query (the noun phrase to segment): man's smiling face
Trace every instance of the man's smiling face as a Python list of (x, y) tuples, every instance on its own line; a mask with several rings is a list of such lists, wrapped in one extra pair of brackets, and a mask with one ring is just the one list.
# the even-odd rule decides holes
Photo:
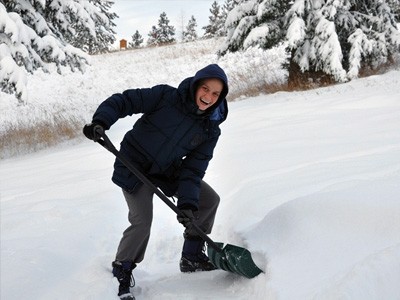
[(195, 97), (197, 106), (199, 107), (199, 109), (203, 111), (212, 106), (212, 105), (216, 103), (223, 89), (223, 84), (221, 80), (216, 78), (209, 78), (211, 79), (206, 79), (201, 82), (197, 89)]

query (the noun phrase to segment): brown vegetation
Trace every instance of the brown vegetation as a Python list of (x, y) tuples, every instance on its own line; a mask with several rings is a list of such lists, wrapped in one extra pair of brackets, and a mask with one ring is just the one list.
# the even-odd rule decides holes
[(20, 154), (24, 154), (28, 152), (34, 152), (52, 146), (59, 144), (61, 142), (75, 138), (81, 134), (82, 130), (82, 123), (75, 120), (64, 120), (60, 119), (54, 123), (46, 122), (39, 123), (32, 127), (11, 126), (5, 131), (0, 134), (0, 159), (2, 159)]

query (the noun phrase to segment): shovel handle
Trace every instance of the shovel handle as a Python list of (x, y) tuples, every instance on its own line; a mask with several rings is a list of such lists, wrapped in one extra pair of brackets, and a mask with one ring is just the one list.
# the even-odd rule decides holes
[[(114, 154), (131, 172), (145, 184), (168, 206), (178, 215), (182, 214), (181, 212), (163, 192), (158, 188), (143, 174), (127, 159), (117, 150), (108, 137), (105, 133), (103, 129), (97, 129), (96, 132), (103, 138), (96, 141), (101, 145), (107, 150)], [(196, 224), (192, 222), (192, 227), (201, 238), (210, 246), (219, 253), (223, 252), (223, 249), (220, 247), (203, 232), (201, 228)]]

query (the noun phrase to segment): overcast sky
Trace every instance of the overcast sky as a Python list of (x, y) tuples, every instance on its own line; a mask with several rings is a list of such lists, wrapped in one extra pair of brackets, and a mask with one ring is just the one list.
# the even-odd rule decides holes
[[(146, 41), (152, 26), (157, 26), (161, 13), (165, 12), (170, 22), (170, 25), (174, 26), (176, 30), (176, 37), (179, 41), (182, 28), (182, 19), (185, 28), (192, 15), (196, 18), (198, 26), (196, 27), (198, 35), (203, 35), (202, 27), (208, 25), (209, 21), (210, 11), (212, 4), (215, 0), (160, 0), (156, 1), (148, 0), (114, 0), (115, 2), (111, 10), (117, 14), (119, 18), (115, 20), (116, 26), (115, 30), (118, 41), (123, 38), (129, 41), (137, 29), (144, 39)], [(216, 0), (221, 7), (224, 4), (225, 0)]]

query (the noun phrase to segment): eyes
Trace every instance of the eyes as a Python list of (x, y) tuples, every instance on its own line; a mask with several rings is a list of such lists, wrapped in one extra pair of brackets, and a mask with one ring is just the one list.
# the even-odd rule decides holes
[(219, 97), (221, 92), (217, 91), (213, 91), (213, 93), (208, 86), (204, 85), (201, 88), (201, 89), (203, 92), (209, 94), (207, 93), (211, 93), (213, 97), (219, 98), (217, 97)]

